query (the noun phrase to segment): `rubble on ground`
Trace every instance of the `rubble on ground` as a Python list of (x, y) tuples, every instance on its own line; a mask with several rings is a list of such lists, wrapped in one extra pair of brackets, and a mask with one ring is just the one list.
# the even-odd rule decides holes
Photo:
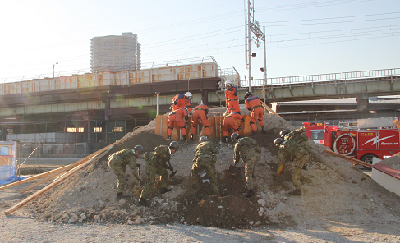
[[(387, 191), (346, 160), (327, 155), (323, 152), (324, 146), (311, 143), (310, 159), (301, 176), (302, 196), (290, 196), (286, 194), (293, 189), (290, 173), (290, 163), (286, 164), (282, 177), (276, 177), (278, 149), (273, 145), (273, 141), (282, 129), (290, 129), (291, 125), (280, 117), (268, 113), (264, 116), (266, 133), (258, 132), (250, 136), (257, 141), (262, 151), (260, 160), (256, 165), (255, 176), (256, 194), (249, 199), (245, 198), (244, 164), (239, 162), (239, 172), (235, 175), (228, 173), (228, 168), (233, 162), (233, 145), (229, 143), (222, 143), (215, 138), (211, 139), (220, 145), (216, 167), (219, 177), (220, 195), (212, 195), (211, 190), (206, 183), (197, 192), (191, 188), (189, 179), (194, 150), (198, 143), (194, 141), (183, 142), (177, 153), (171, 156), (172, 167), (179, 172), (168, 181), (172, 190), (162, 195), (156, 194), (149, 200), (151, 207), (137, 206), (139, 188), (126, 190), (127, 198), (116, 201), (116, 178), (107, 165), (108, 155), (124, 148), (131, 148), (139, 143), (148, 151), (161, 144), (166, 144), (170, 142), (155, 133), (155, 121), (137, 129), (128, 134), (122, 139), (105, 155), (55, 188), (28, 204), (32, 216), (44, 221), (79, 224), (86, 223), (156, 224), (163, 223), (177, 223), (191, 225), (213, 226), (225, 228), (245, 228), (263, 226), (296, 227), (317, 226), (322, 222), (352, 223), (355, 221), (366, 224), (381, 220), (396, 220), (400, 213), (399, 196)], [(211, 108), (210, 116), (221, 113), (221, 108)], [(141, 177), (145, 178), (143, 159), (138, 159), (141, 166)], [(129, 184), (134, 185), (133, 176), (128, 176)], [(246, 109), (242, 114), (249, 114)]]

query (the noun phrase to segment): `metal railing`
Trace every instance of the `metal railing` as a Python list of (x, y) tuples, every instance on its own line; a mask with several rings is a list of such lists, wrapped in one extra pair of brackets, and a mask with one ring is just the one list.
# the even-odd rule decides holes
[[(267, 78), (266, 86), (275, 85), (283, 85), (309, 83), (318, 82), (333, 81), (337, 80), (337, 81), (362, 79), (369, 78), (391, 77), (396, 76), (400, 76), (400, 68), (394, 68), (392, 69), (388, 69), (365, 71), (354, 71), (337, 73), (321, 74), (317, 75), (299, 76), (294, 76), (271, 78)], [(259, 87), (264, 85), (264, 79), (256, 79), (252, 81), (252, 86)], [(241, 87), (248, 87), (248, 80), (241, 80)]]

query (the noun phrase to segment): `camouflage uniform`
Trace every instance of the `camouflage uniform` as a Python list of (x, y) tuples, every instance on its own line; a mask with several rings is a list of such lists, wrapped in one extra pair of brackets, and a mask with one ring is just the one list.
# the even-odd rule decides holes
[(199, 181), (199, 175), (203, 168), (209, 176), (210, 184), (214, 191), (215, 195), (219, 195), (217, 173), (216, 175), (215, 165), (217, 158), (215, 154), (219, 154), (216, 144), (210, 141), (200, 143), (195, 150), (195, 157), (193, 160), (193, 165), (191, 169), (191, 179), (193, 185), (197, 185)]
[(278, 159), (278, 175), (283, 171), (283, 167), (286, 161), (286, 159), (290, 159), (292, 162), (292, 180), (293, 186), (297, 189), (295, 190), (300, 190), (301, 185), (300, 176), (302, 167), (306, 164), (309, 159), (309, 146), (307, 143), (308, 139), (306, 135), (302, 134), (303, 130), (299, 129), (300, 130), (293, 131), (288, 134), (284, 136), (284, 142), (279, 146)]
[(261, 151), (257, 145), (256, 141), (253, 139), (246, 137), (244, 137), (239, 139), (235, 145), (234, 154), (234, 162), (235, 164), (239, 162), (239, 161), (241, 157), (244, 164), (245, 162), (245, 168), (246, 186), (248, 190), (253, 190), (254, 188), (253, 178), (254, 170), (256, 162), (260, 159), (260, 155)]
[(125, 174), (126, 172), (126, 166), (128, 165), (132, 174), (133, 174), (137, 181), (141, 181), (138, 174), (137, 173), (136, 157), (136, 153), (134, 149), (123, 149), (109, 156), (108, 164), (116, 176), (117, 178), (117, 193), (122, 193), (126, 186), (126, 178)]
[(160, 145), (154, 149), (153, 154), (145, 157), (146, 163), (145, 165), (146, 169), (147, 178), (147, 182), (141, 193), (140, 198), (146, 199), (147, 196), (155, 190), (154, 185), (155, 180), (154, 179), (156, 175), (161, 176), (161, 180), (158, 186), (161, 188), (167, 188), (168, 171), (167, 170), (169, 167), (166, 162), (170, 160), (170, 151), (168, 145)]

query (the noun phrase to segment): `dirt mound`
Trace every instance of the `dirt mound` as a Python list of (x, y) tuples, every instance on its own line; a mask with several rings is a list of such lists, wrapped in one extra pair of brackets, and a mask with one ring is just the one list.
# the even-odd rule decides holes
[[(290, 173), (290, 164), (286, 164), (282, 177), (276, 177), (277, 163), (277, 148), (273, 146), (273, 141), (282, 129), (289, 129), (291, 126), (281, 118), (267, 113), (265, 117), (267, 133), (258, 132), (250, 136), (258, 141), (262, 151), (260, 160), (256, 165), (255, 175), (256, 195), (248, 199), (244, 197), (244, 163), (238, 163), (239, 172), (233, 175), (227, 171), (233, 160), (233, 145), (213, 139), (219, 146), (218, 160), (215, 165), (219, 176), (219, 196), (212, 195), (211, 190), (206, 182), (197, 192), (191, 188), (189, 179), (196, 142), (182, 143), (177, 153), (171, 156), (172, 167), (179, 172), (170, 179), (171, 191), (162, 195), (156, 194), (149, 200), (151, 207), (137, 206), (138, 195), (131, 189), (124, 192), (131, 197), (116, 201), (116, 177), (107, 166), (107, 156), (123, 148), (130, 148), (139, 143), (148, 151), (161, 144), (168, 144), (167, 140), (155, 134), (155, 121), (128, 134), (105, 155), (97, 159), (93, 165), (77, 173), (68, 180), (29, 204), (32, 214), (41, 220), (68, 223), (90, 223), (95, 222), (137, 224), (146, 223), (173, 223), (194, 224), (227, 228), (245, 228), (264, 225), (286, 227), (306, 227), (310, 225), (317, 226), (333, 222), (348, 223), (356, 222), (367, 223), (384, 219), (397, 221), (400, 214), (399, 197), (385, 190), (359, 170), (346, 161), (323, 153), (324, 147), (310, 142), (311, 150), (310, 160), (302, 172), (301, 180), (303, 192), (301, 196), (288, 196), (288, 192), (293, 189)], [(135, 183), (128, 169), (127, 176), (130, 186)], [(215, 108), (210, 111), (218, 113), (221, 108)], [(137, 161), (144, 166), (143, 158)], [(141, 172), (141, 177), (145, 179), (145, 173)]]
[(384, 160), (379, 163), (384, 164), (396, 170), (399, 170), (400, 172), (400, 153), (399, 153), (397, 154), (396, 154), (391, 157)]

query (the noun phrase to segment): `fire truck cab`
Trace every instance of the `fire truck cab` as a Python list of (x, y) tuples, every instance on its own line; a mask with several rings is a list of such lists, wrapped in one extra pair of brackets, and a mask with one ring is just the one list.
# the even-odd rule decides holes
[(326, 146), (327, 147), (331, 148), (334, 140), (336, 136), (335, 137), (335, 133), (338, 127), (336, 126), (329, 126), (329, 122), (322, 123), (318, 123), (304, 122), (302, 123), (306, 130), (306, 133), (307, 137), (314, 141), (317, 144), (322, 144)]

